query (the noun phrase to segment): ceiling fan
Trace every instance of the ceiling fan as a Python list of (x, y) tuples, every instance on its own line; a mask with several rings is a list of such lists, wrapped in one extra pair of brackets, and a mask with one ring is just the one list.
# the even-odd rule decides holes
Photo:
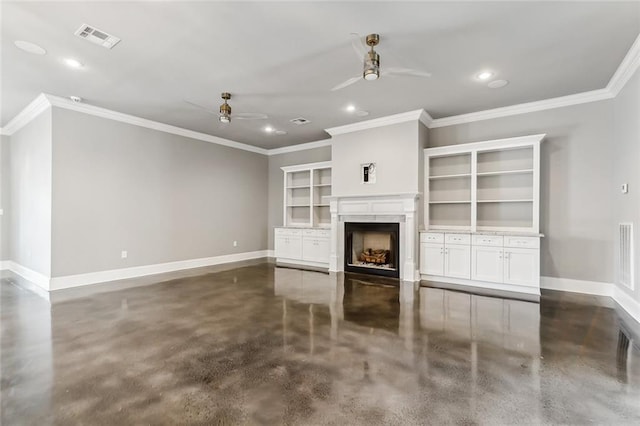
[[(380, 38), (379, 34), (370, 34), (365, 37), (366, 47), (362, 42), (361, 37), (356, 33), (351, 33), (353, 47), (359, 60), (364, 59), (363, 75), (353, 77), (333, 87), (330, 91), (334, 91), (342, 89), (357, 82), (362, 78), (369, 81), (377, 80), (380, 76), (391, 75), (399, 75), (419, 77), (431, 77), (430, 73), (424, 71), (407, 68), (395, 67), (390, 67), (381, 71), (380, 66), (380, 56), (373, 48), (379, 44)], [(371, 49), (367, 51), (367, 46)]]
[[(220, 122), (226, 124), (231, 122), (232, 114), (232, 110), (228, 102), (231, 98), (231, 94), (227, 92), (222, 92), (221, 97), (224, 103), (220, 105), (219, 112), (210, 109), (198, 104), (185, 100), (186, 103), (203, 110), (211, 114), (217, 115)], [(248, 120), (268, 119), (268, 115), (261, 113), (237, 113), (233, 115), (233, 119)]]

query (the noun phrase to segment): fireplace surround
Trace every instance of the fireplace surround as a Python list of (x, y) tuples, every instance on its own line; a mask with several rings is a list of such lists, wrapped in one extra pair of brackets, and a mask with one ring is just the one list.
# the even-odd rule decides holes
[(345, 223), (395, 223), (399, 225), (397, 260), (398, 277), (403, 281), (419, 281), (418, 265), (416, 257), (417, 249), (417, 218), (419, 193), (399, 193), (397, 194), (363, 195), (337, 195), (330, 197), (331, 229), (331, 241), (329, 267), (329, 272), (345, 272)]

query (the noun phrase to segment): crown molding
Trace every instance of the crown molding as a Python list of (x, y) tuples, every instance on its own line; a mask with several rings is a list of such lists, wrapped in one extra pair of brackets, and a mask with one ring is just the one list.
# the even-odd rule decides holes
[(331, 146), (332, 142), (331, 139), (322, 140), (306, 143), (289, 146), (281, 147), (282, 148), (269, 149), (267, 155), (270, 156), (288, 153), (318, 148), (327, 146)]
[(637, 70), (640, 66), (640, 34), (638, 36), (625, 56), (625, 57), (608, 83), (606, 88), (612, 93), (613, 97), (617, 96), (624, 86)]
[(325, 129), (326, 132), (333, 136), (369, 129), (385, 126), (412, 121), (416, 121), (420, 119), (424, 110), (422, 109), (407, 112), (378, 118), (369, 120), (336, 127)]
[(45, 96), (53, 106), (83, 113), (134, 125), (164, 132), (220, 145), (265, 155), (267, 155), (268, 150), (261, 148), (190, 130), (138, 117), (83, 103), (76, 103), (68, 99), (56, 96), (46, 94)]
[(427, 111), (423, 109), (420, 114), (419, 121), (428, 128), (430, 128), (431, 127), (434, 120)]
[(608, 89), (599, 89), (591, 91), (543, 100), (475, 112), (436, 119), (432, 121), (430, 128), (435, 128), (467, 123), (510, 116), (540, 111), (574, 105), (609, 99), (615, 97)]
[(9, 136), (13, 134), (30, 122), (48, 108), (52, 106), (44, 94), (40, 94), (20, 112), (5, 126), (0, 130), (0, 134)]

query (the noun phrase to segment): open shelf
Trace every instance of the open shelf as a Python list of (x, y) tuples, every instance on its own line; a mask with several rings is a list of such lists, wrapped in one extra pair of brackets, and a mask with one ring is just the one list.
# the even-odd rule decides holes
[(444, 146), (425, 149), (424, 153), (425, 175), (424, 179), (425, 201), (425, 228), (430, 229), (467, 229), (471, 231), (484, 230), (520, 230), (535, 233), (539, 233), (539, 216), (540, 144), (544, 135), (533, 135), (505, 139)]
[(478, 203), (526, 203), (533, 202), (533, 199), (504, 199), (500, 200), (477, 200)]
[(465, 173), (461, 174), (442, 175), (434, 176), (430, 176), (429, 178), (430, 180), (443, 179), (447, 179), (460, 178), (469, 177), (472, 175), (469, 173)]
[(331, 171), (331, 162), (326, 162), (315, 163), (281, 167), (284, 173), (284, 226), (315, 227), (329, 227), (331, 222), (329, 203), (332, 192)]
[(485, 172), (481, 172), (477, 173), (477, 177), (486, 176), (502, 175), (515, 174), (528, 174), (533, 173), (533, 169), (521, 169), (519, 170), (507, 170), (501, 171)]
[(472, 202), (469, 200), (452, 200), (448, 201), (430, 201), (429, 204), (469, 204)]
[(471, 171), (471, 155), (468, 153), (463, 153), (461, 154), (456, 154), (434, 157), (430, 158), (428, 163), (429, 175), (430, 178), (451, 177), (458, 175), (470, 175)]

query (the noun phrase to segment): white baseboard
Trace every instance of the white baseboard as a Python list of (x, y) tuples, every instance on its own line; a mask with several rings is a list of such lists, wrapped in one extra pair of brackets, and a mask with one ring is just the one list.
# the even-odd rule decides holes
[(3, 269), (7, 269), (10, 270), (21, 277), (42, 289), (46, 291), (50, 291), (50, 278), (38, 272), (32, 270), (24, 266), (12, 261), (3, 261)]
[(614, 290), (615, 286), (611, 283), (591, 281), (552, 277), (544, 276), (540, 276), (540, 287), (543, 289), (558, 290), (562, 291), (613, 297), (614, 295)]
[(275, 250), (267, 250), (267, 257), (274, 258), (275, 256)]
[(5, 261), (0, 261), (0, 271), (5, 270), (10, 270), (10, 261), (8, 260), (3, 260)]
[(496, 283), (466, 279), (422, 274), (420, 279), (427, 281), (438, 282), (470, 287), (476, 287), (484, 289), (495, 290), (506, 292), (519, 293), (536, 296), (540, 296), (540, 291), (538, 287)]
[(241, 253), (189, 260), (171, 262), (112, 270), (58, 277), (51, 278), (50, 290), (57, 290), (82, 286), (106, 282), (139, 277), (195, 268), (218, 265), (223, 264), (267, 257), (269, 251), (265, 250)]
[(638, 322), (640, 323), (640, 303), (634, 299), (631, 295), (621, 288), (616, 285), (614, 292), (613, 299), (632, 317)]

